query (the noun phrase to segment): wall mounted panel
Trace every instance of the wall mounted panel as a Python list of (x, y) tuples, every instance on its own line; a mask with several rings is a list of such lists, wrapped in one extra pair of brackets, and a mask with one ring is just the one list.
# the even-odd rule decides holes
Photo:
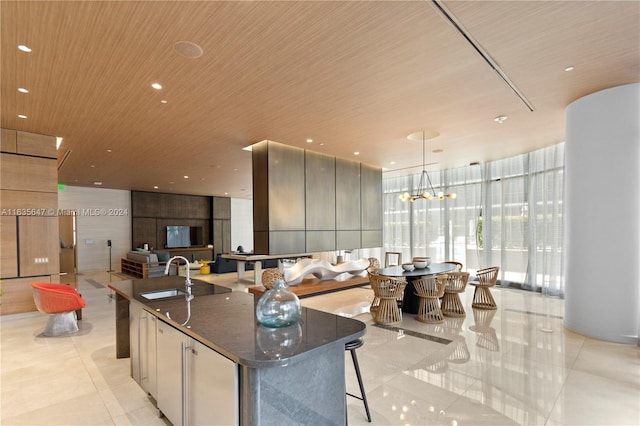
[(154, 248), (161, 248), (158, 242), (156, 218), (132, 218), (132, 247), (143, 247), (145, 243)]
[(361, 198), (360, 167), (360, 163), (353, 161), (336, 158), (336, 230), (361, 230)]
[(269, 195), (269, 231), (288, 231), (305, 229), (305, 219), (304, 150), (280, 144), (270, 144), (269, 157), (268, 197)]
[(0, 219), (0, 278), (9, 278), (18, 276), (18, 258), (17, 235), (17, 216), (1, 216)]
[(382, 230), (362, 230), (361, 239), (361, 248), (369, 248), (382, 247), (383, 243), (383, 235)]
[(274, 231), (269, 233), (269, 254), (282, 254), (305, 253), (305, 231)]
[[(307, 231), (335, 230), (336, 193), (335, 190), (335, 157), (310, 151), (305, 151), (305, 187), (306, 199), (305, 203), (306, 221), (306, 227)], [(334, 250), (332, 248), (322, 250)]]
[(362, 230), (382, 230), (383, 226), (382, 213), (382, 172), (381, 168), (365, 164), (361, 164), (360, 172), (361, 174), (361, 186), (360, 190), (361, 194), (362, 212)]
[(12, 153), (16, 153), (16, 130), (10, 129), (6, 129), (2, 128), (0, 131), (0, 151), (5, 152)]
[(334, 230), (326, 231), (312, 231), (306, 230), (306, 249), (304, 252), (312, 253), (313, 252), (328, 251), (332, 251), (336, 249), (336, 234)]
[(7, 190), (14, 190), (57, 193), (57, 162), (53, 159), (26, 156), (22, 155), (2, 153), (0, 159), (0, 176), (2, 183), (2, 189)]
[(231, 198), (227, 197), (213, 197), (212, 202), (213, 200), (213, 219), (226, 219), (231, 220)]
[(361, 244), (361, 230), (356, 230), (354, 231), (336, 231), (336, 250), (349, 250), (362, 247)]
[[(254, 252), (268, 254), (283, 254), (294, 252), (310, 252), (355, 249), (363, 247), (363, 241), (370, 247), (382, 246), (382, 168), (371, 166), (363, 166), (364, 180), (361, 179), (361, 163), (287, 146), (270, 141), (263, 141), (253, 146), (253, 178)], [(280, 234), (280, 231), (304, 231), (301, 233)], [(368, 231), (363, 239), (362, 230)]]
[(51, 217), (20, 216), (18, 220), (18, 239), (19, 261), (19, 271), (21, 277), (56, 274), (59, 273), (59, 240), (58, 217)]
[(38, 212), (38, 216), (55, 216), (57, 213), (58, 199), (58, 194), (54, 192), (44, 192), (8, 190), (0, 190), (0, 208), (6, 210), (20, 210), (31, 209)]
[(56, 138), (53, 136), (17, 131), (16, 144), (16, 152), (20, 154), (27, 155), (38, 156), (56, 159), (57, 155), (56, 142)]
[[(43, 276), (37, 276), (26, 278), (9, 279), (3, 280), (2, 287), (4, 293), (2, 296), (2, 304), (0, 304), (0, 313), (4, 315), (35, 311), (37, 310), (33, 298), (33, 291), (31, 285), (32, 282), (43, 282), (48, 283), (52, 282), (52, 277), (48, 275)], [(54, 275), (55, 282), (59, 282), (59, 275)]]

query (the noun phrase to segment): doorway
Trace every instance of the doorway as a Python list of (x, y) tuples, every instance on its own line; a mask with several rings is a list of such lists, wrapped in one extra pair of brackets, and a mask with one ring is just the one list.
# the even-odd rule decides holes
[(74, 274), (76, 271), (77, 258), (76, 253), (76, 237), (77, 233), (76, 226), (76, 215), (74, 214), (59, 216), (59, 231), (60, 253), (60, 274)]

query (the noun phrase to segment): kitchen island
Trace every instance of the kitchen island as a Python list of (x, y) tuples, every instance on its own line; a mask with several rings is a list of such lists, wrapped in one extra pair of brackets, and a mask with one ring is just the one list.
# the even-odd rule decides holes
[(119, 358), (131, 356), (132, 375), (156, 400), (159, 408), (173, 424), (228, 423), (247, 425), (274, 424), (344, 424), (346, 419), (345, 407), (344, 344), (364, 335), (367, 327), (362, 322), (307, 308), (302, 308), (302, 321), (294, 326), (278, 329), (267, 328), (256, 322), (254, 296), (243, 292), (232, 292), (224, 287), (195, 280), (192, 288), (193, 298), (189, 303), (183, 294), (164, 293), (165, 297), (149, 300), (141, 295), (161, 290), (184, 289), (184, 277), (171, 277), (126, 280), (109, 284), (116, 293), (116, 351)]

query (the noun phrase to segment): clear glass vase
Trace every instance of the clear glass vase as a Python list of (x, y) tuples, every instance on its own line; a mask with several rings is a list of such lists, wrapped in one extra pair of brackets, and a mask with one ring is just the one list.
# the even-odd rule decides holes
[(259, 322), (265, 326), (273, 328), (285, 327), (299, 322), (301, 307), (299, 299), (296, 294), (290, 291), (285, 283), (283, 279), (276, 279), (273, 288), (265, 292), (258, 302), (256, 308), (256, 315)]

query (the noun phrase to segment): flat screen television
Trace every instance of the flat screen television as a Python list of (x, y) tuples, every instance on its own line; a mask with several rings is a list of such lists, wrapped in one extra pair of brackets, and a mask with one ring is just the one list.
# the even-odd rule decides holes
[(167, 235), (167, 239), (166, 248), (182, 248), (191, 247), (191, 231), (190, 226), (166, 226)]

